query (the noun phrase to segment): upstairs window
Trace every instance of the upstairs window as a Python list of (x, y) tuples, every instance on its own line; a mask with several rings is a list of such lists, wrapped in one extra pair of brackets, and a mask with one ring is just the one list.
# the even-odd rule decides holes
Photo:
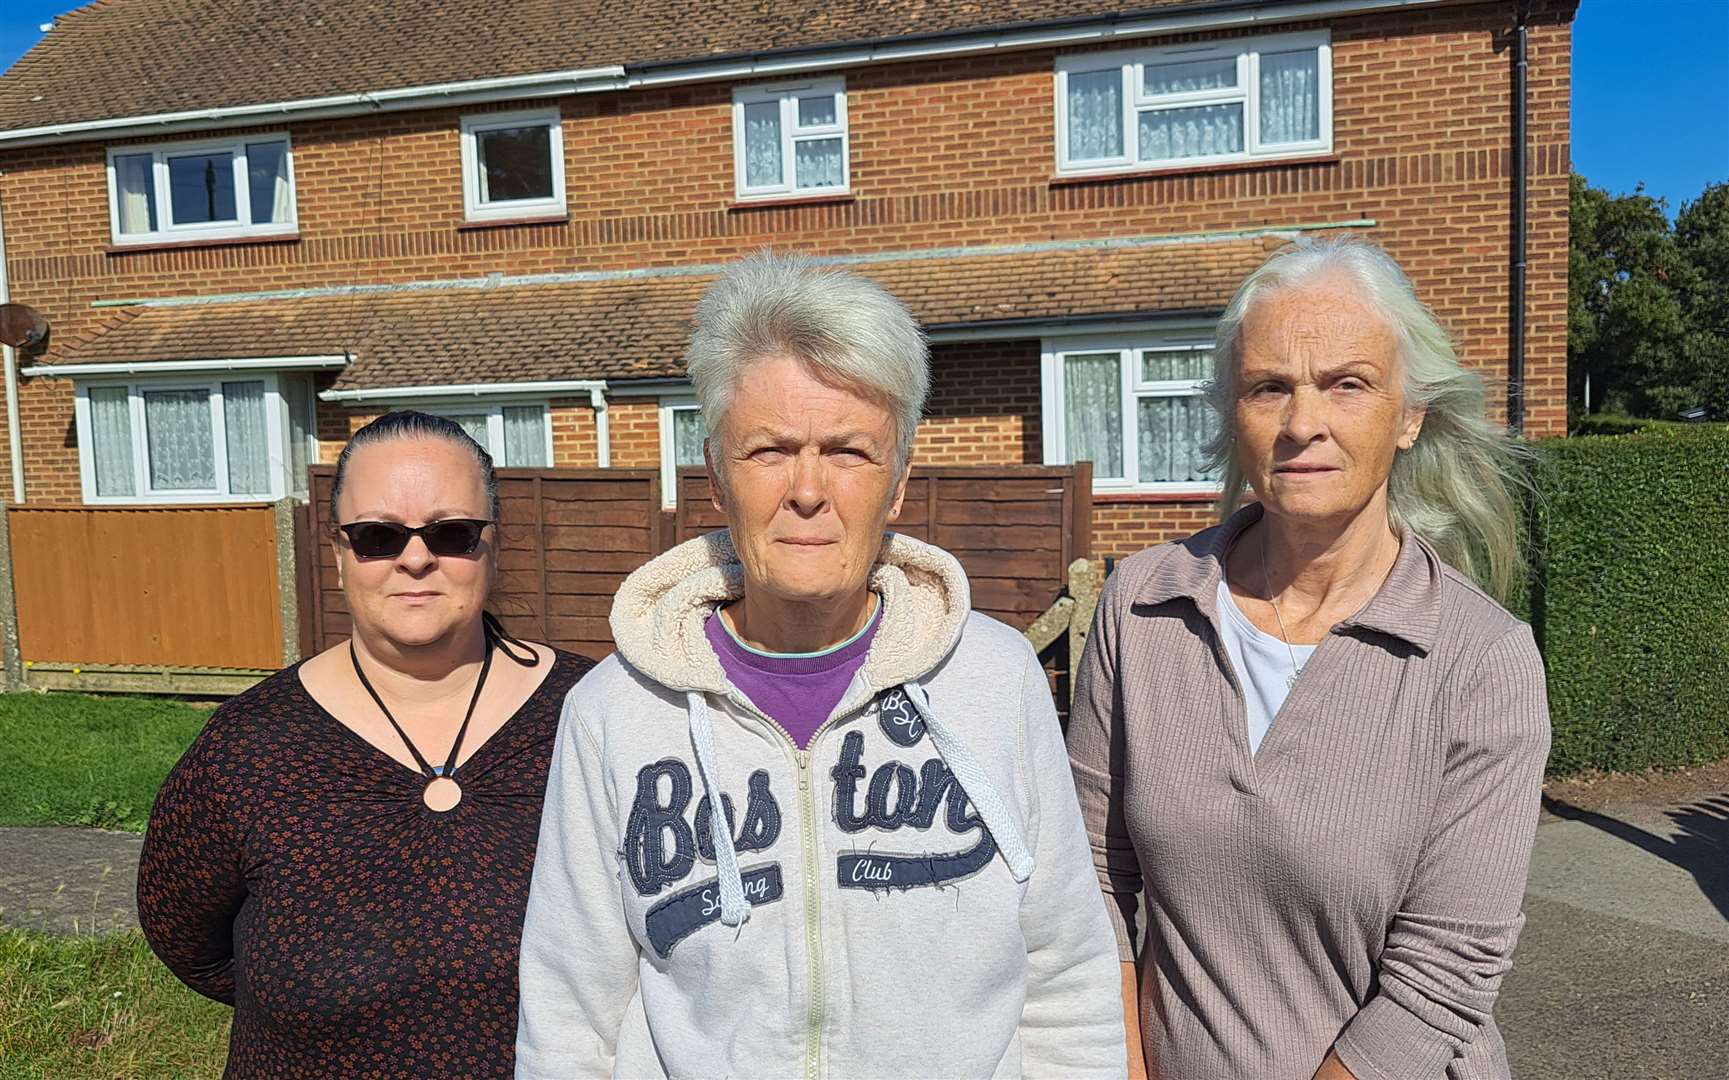
[(474, 221), (560, 215), (567, 213), (561, 123), (557, 109), (530, 112), (478, 114), (462, 118), (461, 137), (465, 218)]
[(844, 79), (826, 79), (803, 82), (735, 89), (733, 115), (737, 196), (740, 200), (845, 193), (849, 190), (849, 153)]
[(116, 245), (226, 239), (294, 234), (297, 222), (291, 148), (286, 134), (231, 140), (113, 148), (107, 154), (112, 239)]
[(1056, 125), (1059, 174), (1072, 175), (1257, 160), (1331, 152), (1331, 48), (1324, 32), (1059, 58), (1056, 73)]
[(1043, 353), (1044, 459), (1046, 464), (1092, 463), (1095, 491), (1203, 493), (1216, 492), (1220, 476), (1207, 466), (1202, 449), (1218, 430), (1217, 416), (1202, 394), (1212, 374), (1212, 341), (1202, 332), (1177, 332), (1132, 338), (1054, 339), (1046, 342)]

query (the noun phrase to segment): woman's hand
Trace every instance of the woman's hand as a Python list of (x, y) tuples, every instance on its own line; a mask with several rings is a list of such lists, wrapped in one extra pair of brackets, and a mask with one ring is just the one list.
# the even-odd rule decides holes
[(1331, 1050), (1315, 1075), (1314, 1080), (1356, 1080), (1355, 1076), (1340, 1060), (1335, 1052)]

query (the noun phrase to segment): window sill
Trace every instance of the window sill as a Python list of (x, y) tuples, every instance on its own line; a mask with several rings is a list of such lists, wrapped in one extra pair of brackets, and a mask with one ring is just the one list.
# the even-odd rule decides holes
[(1191, 491), (1152, 492), (1148, 491), (1094, 491), (1092, 501), (1095, 506), (1108, 505), (1195, 503), (1210, 504), (1216, 501), (1219, 495), (1219, 489), (1215, 488)]
[(251, 236), (240, 236), (159, 241), (109, 245), (104, 248), (104, 253), (111, 256), (179, 249), (226, 247), (265, 244), (298, 243), (302, 235), (297, 231), (292, 233)]
[(1276, 158), (1266, 158), (1210, 164), (1176, 165), (1127, 169), (1117, 171), (1082, 174), (1059, 174), (1050, 179), (1049, 186), (1055, 188), (1114, 182), (1118, 181), (1176, 177), (1310, 165), (1338, 165), (1342, 159), (1337, 153), (1328, 153)]
[(570, 217), (568, 213), (554, 213), (548, 214), (490, 219), (467, 219), (457, 225), (457, 231), (461, 232), (519, 226), (544, 225), (561, 225), (569, 223)]
[(850, 193), (825, 195), (797, 196), (737, 200), (728, 207), (728, 213), (762, 209), (781, 208), (798, 206), (838, 205), (856, 201), (856, 196)]

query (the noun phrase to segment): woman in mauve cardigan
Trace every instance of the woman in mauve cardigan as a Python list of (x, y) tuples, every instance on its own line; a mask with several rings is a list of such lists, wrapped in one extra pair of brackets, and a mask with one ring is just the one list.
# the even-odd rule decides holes
[[(1491, 1008), (1513, 954), (1550, 735), (1542, 665), (1529, 628), (1493, 600), (1521, 571), (1516, 524), (1519, 445), (1485, 416), (1484, 392), (1393, 260), (1367, 241), (1302, 242), (1276, 254), (1240, 287), (1220, 323), (1211, 397), (1222, 421), (1211, 451), (1224, 476), (1224, 523), (1190, 538), (1128, 557), (1108, 581), (1078, 675), (1068, 744), (1099, 875), (1119, 937), (1134, 1070), (1169, 1080), (1476, 1080), (1509, 1075)], [(1136, 962), (1136, 894), (1145, 889), (1147, 933)], [(1239, 508), (1248, 488), (1259, 502)]]

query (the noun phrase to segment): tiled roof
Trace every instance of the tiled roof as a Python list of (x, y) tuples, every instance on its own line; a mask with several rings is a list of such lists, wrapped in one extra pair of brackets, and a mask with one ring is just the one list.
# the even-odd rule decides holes
[(675, 0), (294, 0), (100, 0), (60, 18), (45, 37), (0, 78), (0, 131), (75, 122), (304, 99), (615, 65), (627, 66), (989, 29), (1009, 25), (1113, 15), (1201, 2), (1194, 0), (762, 0), (728, 3)]
[[(45, 362), (74, 364), (350, 354), (352, 361), (335, 382), (338, 389), (579, 379), (627, 380), (678, 376), (696, 302), (712, 275), (668, 275), (487, 288), (444, 288), (129, 308), (116, 312), (90, 338), (53, 349)], [(1278, 240), (1251, 238), (936, 258), (911, 257), (850, 267), (889, 288), (926, 327), (1217, 309)]]

